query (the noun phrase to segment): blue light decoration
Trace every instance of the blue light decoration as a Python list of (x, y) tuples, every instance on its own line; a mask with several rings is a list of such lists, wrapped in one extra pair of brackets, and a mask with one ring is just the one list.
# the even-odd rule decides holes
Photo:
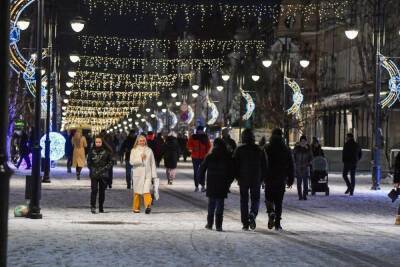
[(298, 114), (300, 110), (302, 104), (304, 100), (304, 96), (301, 91), (300, 87), (298, 83), (292, 79), (285, 77), (285, 83), (286, 81), (288, 85), (293, 91), (293, 98), (292, 96), (293, 103), (291, 107), (287, 110), (288, 114)]
[[(55, 161), (59, 160), (64, 156), (65, 152), (65, 145), (66, 141), (63, 135), (60, 134), (56, 132), (50, 132), (49, 136), (50, 138), (50, 159), (51, 161)], [(41, 147), (45, 147), (46, 134), (40, 140), (40, 145)], [(45, 151), (43, 148), (41, 152), (43, 158), (44, 156), (45, 158)]]
[[(22, 54), (19, 49), (18, 44), (20, 40), (20, 36), (21, 32), (17, 25), (19, 18), (26, 8), (33, 4), (37, 0), (10, 0), (10, 26), (10, 66), (16, 73), (21, 74), (25, 82), (30, 93), (35, 97), (36, 87), (35, 72), (35, 68), (36, 58), (31, 56), (28, 61)], [(46, 92), (46, 88), (41, 85), (42, 105), (43, 112), (47, 112), (46, 98), (42, 99)], [(43, 84), (43, 82), (47, 82), (47, 76), (43, 75), (41, 80)], [(43, 58), (47, 57), (47, 53), (43, 52)]]
[(387, 107), (389, 108), (395, 104), (397, 100), (400, 100), (400, 72), (398, 68), (394, 62), (381, 54), (379, 55), (381, 63), (381, 66), (387, 70), (390, 76), (389, 83), (389, 90), (390, 90), (388, 94), (381, 102), (381, 104), (383, 108)]

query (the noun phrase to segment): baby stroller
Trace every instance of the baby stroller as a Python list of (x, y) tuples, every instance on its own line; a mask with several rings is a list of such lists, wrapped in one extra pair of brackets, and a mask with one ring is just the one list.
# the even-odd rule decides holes
[(314, 195), (318, 192), (325, 192), (326, 197), (327, 196), (329, 195), (328, 176), (328, 164), (326, 159), (322, 156), (317, 156), (312, 160), (312, 164), (311, 183), (311, 194)]

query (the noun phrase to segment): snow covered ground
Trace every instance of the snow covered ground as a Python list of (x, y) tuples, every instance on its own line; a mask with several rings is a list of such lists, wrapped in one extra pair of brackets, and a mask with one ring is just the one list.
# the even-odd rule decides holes
[(281, 234), (268, 229), (263, 195), (255, 233), (241, 231), (238, 188), (234, 185), (227, 201), (224, 222), (224, 233), (204, 230), (207, 201), (204, 193), (194, 193), (190, 165), (181, 163), (174, 186), (167, 186), (163, 169), (159, 169), (161, 180), (161, 199), (154, 205), (152, 215), (131, 213), (132, 192), (126, 189), (124, 169), (116, 166), (113, 189), (106, 191), (105, 213), (93, 215), (89, 210), (90, 182), (85, 169), (82, 180), (78, 181), (70, 174), (66, 174), (64, 166), (52, 170), (52, 184), (43, 184), (41, 207), (43, 220), (33, 220), (13, 217), (13, 207), (24, 203), (25, 172), (19, 171), (12, 177), (11, 184), (9, 235), (9, 266), (196, 266), (399, 266), (398, 254), (400, 250), (400, 227), (393, 225), (398, 203), (392, 204), (387, 195), (391, 187), (389, 180), (384, 184), (381, 191), (370, 191), (370, 176), (366, 174), (357, 176), (357, 188), (353, 197), (344, 195), (345, 187), (340, 174), (330, 174), (331, 195), (327, 197), (320, 193), (306, 201), (298, 201), (295, 187), (288, 191), (285, 199), (282, 225), (285, 229)]

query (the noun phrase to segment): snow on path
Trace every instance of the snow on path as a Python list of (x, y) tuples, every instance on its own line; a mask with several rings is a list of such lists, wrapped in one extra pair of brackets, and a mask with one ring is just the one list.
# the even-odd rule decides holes
[(16, 172), (11, 181), (9, 252), (9, 266), (131, 266), (135, 265), (166, 266), (324, 266), (399, 266), (396, 256), (400, 248), (400, 228), (393, 225), (397, 205), (390, 202), (386, 195), (391, 185), (384, 185), (381, 191), (369, 191), (370, 179), (369, 175), (359, 175), (355, 197), (344, 196), (345, 186), (339, 174), (330, 174), (331, 197), (318, 194), (307, 201), (298, 201), (295, 188), (289, 190), (285, 199), (283, 221), (284, 233), (278, 233), (268, 230), (263, 196), (256, 232), (241, 232), (238, 185), (232, 185), (232, 192), (226, 202), (226, 211), (223, 225), (225, 233), (204, 230), (207, 200), (204, 194), (193, 192), (190, 164), (186, 163), (179, 168), (176, 182), (171, 186), (166, 185), (164, 170), (158, 170), (162, 181), (160, 201), (156, 202), (151, 215), (130, 213), (132, 192), (126, 189), (123, 168), (116, 166), (113, 189), (106, 191), (105, 214), (92, 215), (89, 211), (90, 182), (84, 170), (82, 180), (78, 181), (62, 167), (52, 170), (52, 184), (43, 184), (42, 203), (43, 220), (32, 220), (13, 217), (12, 210), (15, 206), (24, 202), (24, 172)]

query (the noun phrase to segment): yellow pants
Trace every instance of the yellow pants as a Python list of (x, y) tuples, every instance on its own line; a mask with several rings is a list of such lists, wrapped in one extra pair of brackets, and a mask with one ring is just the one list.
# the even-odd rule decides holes
[[(133, 199), (133, 211), (140, 211), (140, 199), (141, 195), (135, 193)], [(152, 202), (152, 198), (150, 193), (145, 193), (143, 194), (144, 204), (145, 208), (146, 208), (150, 207)]]

